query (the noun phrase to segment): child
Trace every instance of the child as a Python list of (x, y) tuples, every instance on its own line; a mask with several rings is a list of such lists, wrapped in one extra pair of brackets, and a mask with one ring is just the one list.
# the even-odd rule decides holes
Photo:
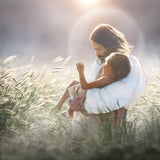
[[(84, 73), (84, 64), (82, 63), (77, 63), (77, 69), (79, 73), (80, 85), (78, 81), (73, 81), (66, 90), (62, 97), (54, 109), (62, 110), (61, 109), (63, 104), (69, 97), (73, 98), (76, 96), (82, 97), (85, 96), (87, 89), (99, 88), (103, 88), (103, 87), (108, 85), (114, 82), (122, 79), (126, 77), (130, 72), (131, 68), (129, 60), (127, 56), (123, 54), (117, 53), (113, 53), (112, 55), (108, 57), (107, 61), (103, 68), (101, 78), (98, 79), (94, 81), (87, 83)], [(71, 108), (69, 108), (68, 112), (70, 116), (74, 116), (73, 115)]]

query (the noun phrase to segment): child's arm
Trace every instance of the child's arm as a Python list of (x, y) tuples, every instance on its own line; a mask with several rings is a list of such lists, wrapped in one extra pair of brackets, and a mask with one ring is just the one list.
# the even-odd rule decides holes
[(84, 64), (82, 63), (77, 63), (77, 69), (79, 73), (79, 76), (82, 89), (90, 89), (97, 88), (101, 88), (114, 82), (114, 81), (109, 78), (110, 77), (104, 76), (99, 79), (89, 83), (88, 84), (85, 78), (84, 71)]

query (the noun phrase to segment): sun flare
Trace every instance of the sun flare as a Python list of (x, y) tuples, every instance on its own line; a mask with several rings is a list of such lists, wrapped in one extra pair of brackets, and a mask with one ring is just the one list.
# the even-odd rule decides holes
[(79, 1), (82, 6), (85, 7), (96, 6), (94, 5), (98, 4), (98, 0), (81, 0)]

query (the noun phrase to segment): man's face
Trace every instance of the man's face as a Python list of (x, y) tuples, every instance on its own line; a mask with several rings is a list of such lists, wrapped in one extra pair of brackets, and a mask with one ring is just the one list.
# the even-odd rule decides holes
[(93, 47), (96, 52), (96, 57), (97, 57), (102, 60), (106, 57), (107, 49), (103, 46), (99, 44), (94, 41), (91, 41), (91, 43)]

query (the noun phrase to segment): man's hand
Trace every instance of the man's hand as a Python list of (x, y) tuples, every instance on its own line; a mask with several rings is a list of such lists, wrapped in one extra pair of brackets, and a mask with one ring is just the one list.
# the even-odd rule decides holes
[(86, 97), (84, 96), (83, 98), (79, 98), (77, 95), (76, 98), (75, 96), (73, 100), (69, 100), (69, 105), (72, 110), (76, 111), (80, 111), (82, 109), (81, 106), (82, 106), (84, 102)]
[(78, 72), (84, 72), (84, 64), (80, 62), (79, 62), (76, 64)]

